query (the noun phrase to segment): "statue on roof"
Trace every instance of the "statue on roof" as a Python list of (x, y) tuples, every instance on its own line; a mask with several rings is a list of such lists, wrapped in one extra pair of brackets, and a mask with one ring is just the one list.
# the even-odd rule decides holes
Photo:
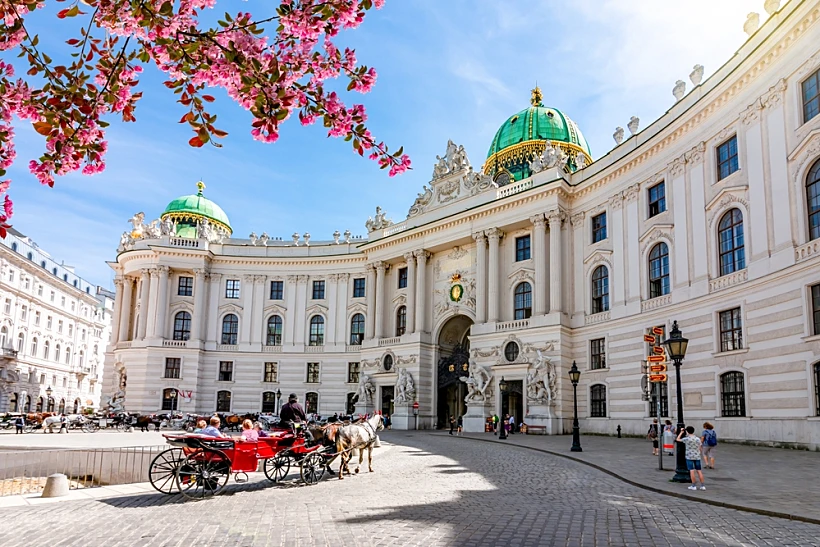
[(424, 184), (422, 193), (419, 193), (415, 201), (408, 212), (408, 218), (422, 213), (432, 200), (433, 194), (432, 190), (425, 185)]
[(393, 224), (391, 220), (386, 218), (386, 213), (384, 213), (381, 207), (377, 205), (376, 210), (375, 218), (369, 217), (365, 224), (366, 227), (369, 233), (370, 232), (383, 229)]

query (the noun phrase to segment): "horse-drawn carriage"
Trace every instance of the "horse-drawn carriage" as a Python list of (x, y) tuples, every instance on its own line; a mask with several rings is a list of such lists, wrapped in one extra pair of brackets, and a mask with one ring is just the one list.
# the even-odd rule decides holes
[[(361, 423), (319, 430), (318, 440), (310, 441), (302, 428), (274, 431), (270, 437), (261, 437), (255, 442), (222, 437), (210, 437), (194, 434), (164, 435), (171, 448), (158, 454), (149, 466), (149, 480), (154, 488), (164, 494), (180, 493), (189, 499), (203, 499), (220, 493), (233, 473), (236, 482), (248, 481), (248, 473), (257, 471), (261, 459), (265, 478), (275, 483), (282, 481), (289, 473), (292, 466), (298, 465), (302, 482), (311, 485), (318, 483), (335, 459), (341, 455), (340, 479), (349, 458), (350, 451), (357, 447), (360, 451), (360, 464), (365, 449), (371, 449), (376, 439), (376, 432), (382, 428), (381, 415), (376, 415)], [(346, 428), (354, 428), (347, 433)]]

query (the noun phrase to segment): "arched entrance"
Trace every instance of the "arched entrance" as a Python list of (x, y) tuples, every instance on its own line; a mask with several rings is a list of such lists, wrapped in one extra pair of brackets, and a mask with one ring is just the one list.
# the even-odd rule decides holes
[(439, 357), (436, 371), (437, 385), (437, 405), (436, 428), (443, 428), (448, 427), (450, 416), (457, 418), (466, 414), (466, 406), (464, 401), (467, 391), (465, 383), (460, 381), (460, 376), (466, 376), (469, 362), (469, 350), (470, 346), (469, 335), (473, 323), (470, 318), (462, 315), (456, 315), (448, 320), (442, 327), (439, 333), (438, 340)]

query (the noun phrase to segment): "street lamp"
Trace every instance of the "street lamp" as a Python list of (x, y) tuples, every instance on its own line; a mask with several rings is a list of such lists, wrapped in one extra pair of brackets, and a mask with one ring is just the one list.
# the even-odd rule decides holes
[(276, 398), (277, 402), (276, 404), (277, 410), (277, 414), (280, 410), (281, 390), (282, 389), (277, 389), (276, 394)]
[(46, 390), (47, 397), (50, 399), (53, 393), (53, 390), (51, 386), (48, 386)]
[[(685, 356), (688, 344), (688, 339), (684, 338), (678, 327), (677, 321), (674, 321), (671, 331), (668, 338), (663, 343), (667, 348), (669, 356), (673, 361), (676, 374), (677, 414), (678, 419), (676, 433), (679, 434), (685, 427), (684, 423), (682, 389), (680, 373), (680, 369), (681, 363)], [(672, 482), (687, 483), (691, 482), (690, 475), (686, 464), (685, 449), (683, 442), (676, 442), (676, 467), (675, 474), (671, 480)]]
[(502, 375), (502, 377), (499, 383), (499, 388), (501, 396), (501, 400), (499, 421), (498, 425), (499, 429), (499, 434), (498, 436), (499, 440), (506, 440), (507, 438), (505, 426), (506, 427), (504, 418), (503, 409), (504, 396), (506, 393), (508, 385)]
[(580, 436), (577, 405), (577, 385), (580, 378), (581, 372), (578, 368), (574, 360), (572, 366), (569, 372), (569, 376), (573, 387), (573, 395), (574, 411), (573, 418), (572, 441), (571, 452), (582, 452), (582, 448), (580, 442)]

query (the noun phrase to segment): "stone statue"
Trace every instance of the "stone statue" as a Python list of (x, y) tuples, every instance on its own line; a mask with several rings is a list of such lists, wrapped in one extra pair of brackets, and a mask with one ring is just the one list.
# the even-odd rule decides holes
[(414, 203), (411, 207), (408, 213), (408, 218), (419, 214), (423, 212), (427, 205), (432, 201), (433, 193), (431, 189), (424, 185), (422, 193), (418, 193), (418, 195)]
[(350, 243), (351, 237), (352, 234), (351, 234), (350, 230), (345, 230), (345, 232), (343, 234), (345, 243)]
[(361, 374), (357, 391), (358, 401), (360, 402), (367, 403), (372, 401), (375, 393), (375, 387), (370, 376), (366, 374)]
[(621, 126), (617, 127), (614, 133), (613, 134), (613, 138), (617, 144), (615, 145), (619, 145), (623, 140), (624, 136), (624, 130)]
[(764, 3), (764, 9), (769, 16), (770, 16), (779, 10), (780, 6), (781, 0), (766, 0)]
[(582, 152), (578, 152), (575, 156), (574, 160), (575, 164), (577, 170), (584, 169), (587, 164), (587, 159), (586, 155)]
[(529, 167), (532, 173), (539, 173), (544, 170), (545, 167), (543, 157), (543, 153), (538, 155), (529, 163)]
[(465, 403), (476, 402), (484, 402), (488, 400), (490, 396), (485, 392), (489, 386), (491, 379), (489, 375), (484, 368), (478, 365), (475, 360), (471, 360), (469, 367), (469, 375), (460, 377), (461, 381), (466, 383), (468, 388), (468, 393), (465, 399)]
[(558, 147), (557, 152), (558, 158), (555, 166), (560, 170), (563, 170), (567, 164), (569, 159), (569, 155), (559, 148)]
[(552, 405), (556, 397), (556, 384), (557, 380), (555, 368), (550, 359), (542, 354), (541, 350), (537, 350), (538, 357), (533, 366), (533, 370), (528, 372), (526, 382), (527, 396), (528, 400), (539, 403)]
[(628, 128), (631, 134), (632, 135), (633, 135), (637, 134), (639, 126), (640, 121), (638, 117), (634, 116), (632, 116), (628, 124)]
[(257, 244), (258, 238), (255, 232), (251, 232), (251, 233), (249, 236), (250, 244), (255, 246)]
[(263, 232), (260, 237), (258, 241), (259, 245), (266, 246), (268, 241), (270, 240), (270, 238), (266, 232)]
[(300, 236), (297, 232), (293, 232), (295, 233), (291, 235), (293, 242), (294, 246), (298, 246), (299, 242)]
[(686, 85), (683, 80), (677, 80), (674, 87), (672, 91), (674, 97), (678, 102), (685, 94), (685, 89)]
[(212, 233), (210, 223), (208, 220), (203, 218), (197, 224), (197, 238), (202, 239), (210, 240)]
[(545, 149), (542, 155), (542, 161), (545, 168), (550, 168), (554, 167), (557, 163), (559, 158), (558, 150), (554, 147), (550, 141), (547, 142)]
[(386, 218), (386, 213), (384, 213), (381, 207), (377, 205), (376, 210), (375, 218), (369, 217), (365, 224), (366, 227), (369, 233), (370, 232), (377, 230), (383, 229), (393, 224), (393, 222)]
[(446, 159), (436, 155), (437, 162), (434, 166), (433, 177), (434, 180), (442, 177), (449, 173), (449, 170), (447, 166)]
[(453, 172), (461, 170), (470, 166), (469, 160), (463, 145), (459, 145), (456, 151), (453, 156), (451, 168)]
[(412, 377), (406, 368), (398, 368), (398, 375), (395, 387), (395, 391), (394, 404), (407, 404), (413, 402), (415, 398), (415, 386)]
[(303, 235), (304, 243), (305, 241), (305, 246), (309, 246), (310, 239), (311, 237), (310, 233), (307, 233), (307, 232)]
[(166, 218), (160, 221), (160, 232), (162, 236), (171, 236), (175, 235), (175, 223), (170, 217), (166, 217)]
[(144, 225), (144, 220), (145, 216), (143, 212), (137, 212), (129, 221), (133, 227), (131, 234), (131, 238), (138, 239), (142, 238), (145, 226)]
[(335, 230), (332, 235), (334, 243), (338, 245), (340, 243), (339, 239), (340, 240), (341, 233), (337, 230)]
[(121, 238), (120, 243), (117, 249), (117, 252), (122, 252), (132, 245), (134, 241), (133, 240), (130, 233), (127, 231), (122, 234)]
[(747, 18), (744, 24), (743, 29), (746, 34), (750, 36), (756, 32), (759, 27), (760, 23), (760, 18), (759, 14), (755, 12), (752, 12), (747, 15)]
[(704, 72), (704, 66), (697, 63), (693, 68), (693, 70), (689, 75), (691, 83), (695, 86), (700, 84), (702, 80)]

